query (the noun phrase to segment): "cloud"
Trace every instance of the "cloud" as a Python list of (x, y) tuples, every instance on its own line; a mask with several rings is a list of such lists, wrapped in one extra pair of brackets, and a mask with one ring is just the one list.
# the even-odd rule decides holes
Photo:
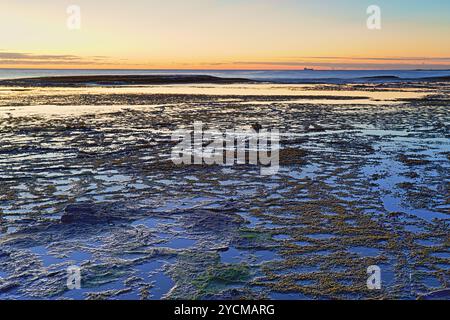
[(93, 64), (110, 64), (108, 57), (104, 56), (99, 56), (85, 57), (74, 55), (41, 54), (36, 54), (17, 52), (8, 52), (0, 51), (0, 65), (18, 64), (31, 65), (42, 65), (46, 64), (65, 65)]
[(372, 58), (354, 58), (332, 57), (304, 57), (305, 60), (289, 61), (236, 61), (228, 63), (222, 63), (222, 65), (246, 66), (250, 66), (262, 68), (315, 68), (338, 69), (382, 69), (387, 70), (404, 69), (450, 69), (450, 58), (428, 58), (424, 59), (418, 58)]
[(305, 59), (328, 60), (337, 60), (358, 61), (364, 60), (381, 61), (423, 61), (444, 62), (449, 61), (450, 63), (450, 57), (327, 57), (321, 56), (323, 57), (303, 57), (298, 59)]
[(443, 62), (450, 62), (450, 57), (303, 57), (299, 58), (292, 58), (295, 59), (305, 59), (324, 60), (347, 61), (384, 61), (401, 62), (403, 61), (408, 62), (412, 61)]
[[(332, 69), (382, 69), (386, 70), (403, 69), (450, 69), (450, 57), (381, 57), (309, 56), (307, 57), (285, 57), (283, 61), (278, 60), (252, 61), (219, 61), (201, 64), (207, 68), (221, 67), (230, 68), (238, 68), (283, 69), (296, 69), (309, 68)], [(37, 54), (22, 52), (9, 52), (4, 50), (0, 50), (0, 66), (17, 65), (30, 66), (35, 65), (75, 66), (79, 65), (100, 66), (109, 65), (110, 67), (119, 64), (123, 65), (138, 66), (141, 68), (160, 67), (149, 62), (147, 63), (132, 64), (126, 59), (112, 59), (107, 56), (82, 56), (67, 54)], [(179, 63), (173, 62), (173, 66), (187, 67), (192, 65), (189, 63)]]

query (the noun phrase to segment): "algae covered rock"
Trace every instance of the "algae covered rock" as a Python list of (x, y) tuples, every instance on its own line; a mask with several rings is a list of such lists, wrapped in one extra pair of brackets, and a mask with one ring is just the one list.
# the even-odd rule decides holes
[(120, 213), (109, 208), (108, 206), (90, 203), (78, 203), (67, 205), (61, 218), (61, 222), (65, 224), (80, 223), (92, 224), (101, 223), (108, 223), (119, 220), (124, 219), (124, 216), (120, 215)]

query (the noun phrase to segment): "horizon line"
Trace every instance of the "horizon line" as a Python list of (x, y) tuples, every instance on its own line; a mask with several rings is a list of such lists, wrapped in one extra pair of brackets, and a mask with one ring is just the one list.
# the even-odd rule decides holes
[(0, 70), (91, 70), (96, 71), (94, 70), (102, 71), (106, 70), (111, 71), (117, 70), (118, 71), (450, 71), (450, 67), (448, 68), (424, 68), (402, 69), (334, 69), (321, 69), (309, 68), (287, 69), (259, 69), (255, 68), (251, 69), (229, 68), (221, 68), (217, 69), (211, 68), (48, 68), (18, 67), (0, 67)]

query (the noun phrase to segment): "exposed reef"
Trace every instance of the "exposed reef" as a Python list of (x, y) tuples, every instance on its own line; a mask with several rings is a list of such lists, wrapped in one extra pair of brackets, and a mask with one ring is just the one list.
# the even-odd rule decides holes
[[(38, 94), (31, 88), (2, 95), (0, 106), (0, 298), (7, 299), (381, 299), (428, 299), (448, 297), (450, 190), (448, 176), (450, 166), (449, 137), (449, 86), (437, 82), (431, 88), (418, 83), (415, 90), (425, 91), (426, 96), (394, 104), (318, 103), (291, 101), (285, 97), (239, 96), (224, 96), (125, 94), (90, 94), (83, 91), (48, 95)], [(194, 121), (202, 121), (207, 129), (252, 128), (257, 122), (263, 129), (280, 129), (280, 169), (275, 176), (261, 176), (258, 165), (175, 165), (170, 159), (173, 146), (170, 133), (179, 128), (191, 128)], [(382, 290), (367, 290), (367, 266), (378, 265), (382, 271)], [(68, 290), (66, 283), (68, 266), (80, 266), (82, 278), (80, 290)], [(392, 85), (337, 87), (336, 94), (341, 90), (393, 90)]]

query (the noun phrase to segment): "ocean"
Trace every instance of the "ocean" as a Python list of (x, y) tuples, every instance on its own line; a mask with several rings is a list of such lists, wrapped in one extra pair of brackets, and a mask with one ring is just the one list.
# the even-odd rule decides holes
[(169, 74), (174, 75), (207, 75), (228, 78), (244, 78), (253, 80), (284, 83), (316, 83), (365, 82), (393, 82), (403, 80), (411, 80), (432, 77), (441, 77), (450, 76), (450, 70), (325, 70), (278, 70), (189, 70), (122, 70), (112, 69), (108, 70), (78, 69), (0, 69), (0, 80), (35, 77), (54, 76), (100, 75), (165, 75)]

